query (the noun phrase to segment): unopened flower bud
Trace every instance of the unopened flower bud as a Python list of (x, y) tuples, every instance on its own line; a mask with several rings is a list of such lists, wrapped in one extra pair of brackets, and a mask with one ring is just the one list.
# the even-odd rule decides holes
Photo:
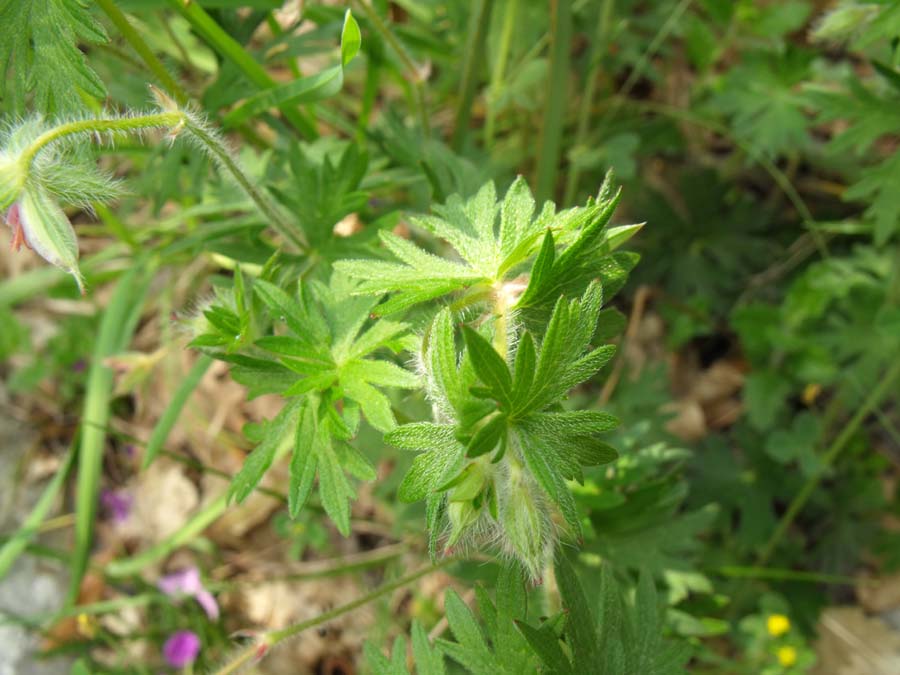
[(548, 560), (548, 552), (552, 550), (552, 533), (546, 516), (543, 496), (538, 493), (538, 487), (522, 477), (512, 477), (509, 484), (509, 490), (502, 505), (500, 522), (511, 552), (521, 561), (533, 579), (539, 578)]
[(481, 461), (474, 461), (464, 468), (449, 494), (449, 501), (456, 502), (470, 501), (474, 499), (483, 491), (487, 478), (484, 463)]
[(21, 194), (19, 199), (12, 206), (7, 215), (7, 222), (13, 230), (13, 247), (17, 249), (24, 244), (50, 263), (64, 270), (74, 277), (83, 295), (85, 286), (78, 265), (78, 245), (76, 235), (70, 221), (62, 210), (40, 185), (29, 185)]
[(451, 547), (455, 545), (466, 531), (478, 518), (479, 512), (470, 501), (454, 501), (449, 504), (448, 509), (448, 515), (451, 526), (451, 532), (447, 543), (447, 547)]

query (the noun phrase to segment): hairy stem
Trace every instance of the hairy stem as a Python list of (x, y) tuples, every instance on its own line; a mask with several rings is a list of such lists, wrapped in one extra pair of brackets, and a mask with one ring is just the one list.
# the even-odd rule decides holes
[(36, 138), (24, 151), (19, 157), (19, 161), (23, 169), (23, 176), (28, 173), (36, 155), (45, 147), (68, 136), (79, 134), (89, 134), (119, 131), (127, 132), (153, 128), (171, 128), (183, 123), (187, 119), (187, 114), (181, 111), (168, 111), (155, 114), (131, 117), (118, 117), (102, 119), (91, 119), (81, 120), (65, 123), (48, 130)]
[(256, 185), (246, 174), (219, 137), (206, 127), (191, 116), (187, 116), (185, 120), (185, 127), (194, 137), (200, 141), (220, 165), (229, 172), (244, 192), (251, 198), (262, 213), (269, 219), (269, 223), (284, 237), (300, 250), (305, 250), (306, 242), (297, 229), (283, 214), (267, 193)]
[(62, 124), (42, 133), (19, 156), (21, 183), (23, 187), (36, 156), (40, 151), (53, 143), (73, 135), (112, 132), (129, 132), (154, 128), (185, 129), (196, 139), (221, 167), (227, 171), (277, 231), (299, 250), (306, 249), (306, 242), (297, 228), (287, 219), (268, 194), (250, 179), (217, 134), (210, 129), (196, 116), (180, 109), (174, 109), (148, 115), (79, 120)]

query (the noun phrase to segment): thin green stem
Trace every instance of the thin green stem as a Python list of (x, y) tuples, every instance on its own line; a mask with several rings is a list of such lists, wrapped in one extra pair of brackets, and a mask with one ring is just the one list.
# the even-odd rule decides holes
[(766, 545), (762, 549), (757, 559), (757, 566), (764, 567), (796, 518), (828, 470), (858, 430), (863, 422), (878, 406), (894, 385), (900, 373), (900, 360), (896, 360), (882, 379), (872, 390), (855, 414), (835, 439), (822, 457), (817, 471), (810, 476), (792, 501)]
[[(576, 149), (585, 145), (589, 129), (590, 115), (596, 91), (598, 75), (602, 62), (602, 58), (607, 42), (607, 38), (614, 4), (614, 0), (604, 0), (599, 13), (595, 37), (591, 42), (588, 57), (588, 66), (584, 86), (584, 93), (581, 99), (574, 142), (572, 147)], [(573, 164), (570, 168), (567, 177), (563, 203), (568, 204), (572, 203), (578, 186), (580, 171), (577, 165)]]
[(628, 96), (634, 86), (644, 74), (644, 70), (657, 51), (677, 25), (680, 18), (693, 2), (693, 0), (682, 0), (679, 4), (674, 7), (672, 11), (642, 54), (639, 60), (618, 92), (614, 102), (604, 113), (597, 126), (597, 133), (601, 136), (609, 119), (623, 103), (628, 100)]
[(24, 181), (37, 153), (47, 146), (68, 136), (85, 133), (89, 134), (120, 131), (126, 132), (152, 128), (172, 128), (185, 121), (187, 117), (186, 113), (179, 111), (168, 111), (154, 114), (134, 117), (121, 117), (81, 120), (65, 123), (48, 130), (39, 136), (23, 151), (18, 160), (23, 170), (23, 176), (21, 180)]
[(355, 4), (360, 8), (375, 29), (388, 44), (400, 59), (407, 71), (413, 90), (421, 126), (425, 137), (430, 136), (430, 122), (425, 93), (424, 84), (420, 70), (416, 65), (403, 46), (381, 19), (371, 5), (363, 0), (355, 0)]
[(463, 68), (459, 91), (452, 142), (452, 146), (457, 152), (461, 150), (465, 142), (468, 133), (479, 68), (483, 61), (485, 52), (485, 42), (493, 4), (493, 0), (476, 0), (470, 16), (468, 31), (469, 38), (466, 43)]
[(386, 583), (367, 594), (351, 602), (324, 613), (312, 619), (300, 622), (280, 630), (270, 631), (265, 634), (259, 643), (251, 645), (240, 651), (234, 659), (217, 671), (217, 675), (227, 675), (234, 672), (242, 666), (257, 657), (261, 657), (273, 646), (304, 631), (332, 620), (378, 599), (410, 584), (425, 576), (445, 567), (454, 562), (455, 558), (447, 558), (437, 563), (424, 567), (412, 573), (391, 582)]
[(780, 581), (788, 581), (855, 586), (866, 580), (855, 577), (785, 569), (775, 569), (762, 567), (724, 566), (711, 571), (714, 574), (730, 578), (753, 579)]
[[(265, 70), (246, 50), (242, 45), (235, 40), (196, 2), (186, 2), (182, 0), (168, 0), (168, 4), (185, 17), (197, 33), (218, 53), (237, 67), (249, 81), (261, 89), (268, 89), (274, 87), (276, 83)], [(313, 139), (318, 136), (315, 126), (301, 111), (286, 104), (282, 109), (283, 116), (306, 138)]]
[(41, 496), (17, 532), (0, 546), (0, 580), (4, 577), (22, 552), (26, 549), (31, 540), (40, 530), (41, 525), (56, 499), (73, 463), (75, 452), (73, 443), (64, 460), (51, 480), (45, 488)]
[(496, 59), (492, 70), (489, 90), (487, 99), (484, 142), (485, 147), (490, 150), (493, 140), (495, 131), (496, 107), (502, 91), (512, 40), (513, 33), (517, 19), (520, 0), (506, 0)]
[(228, 503), (228, 492), (226, 491), (193, 516), (184, 526), (163, 541), (133, 557), (121, 560), (114, 560), (105, 567), (105, 573), (111, 577), (121, 577), (139, 573), (146, 566), (163, 558), (178, 548), (190, 542), (226, 511)]
[(163, 63), (153, 52), (118, 7), (113, 0), (96, 0), (96, 2), (116, 27), (120, 33), (140, 57), (162, 86), (173, 95), (180, 105), (187, 104), (189, 98), (187, 94), (178, 82), (168, 71)]
[(267, 193), (258, 187), (246, 174), (219, 137), (206, 127), (188, 115), (185, 119), (185, 128), (196, 138), (202, 142), (205, 147), (222, 167), (229, 172), (241, 188), (254, 202), (263, 214), (269, 219), (269, 223), (283, 236), (302, 252), (306, 247), (306, 242), (295, 226), (286, 218)]
[(19, 157), (21, 182), (23, 187), (35, 157), (43, 148), (68, 136), (79, 134), (90, 134), (108, 132), (126, 132), (152, 128), (186, 129), (235, 180), (243, 191), (248, 195), (277, 231), (301, 251), (306, 248), (306, 242), (298, 230), (283, 214), (268, 194), (250, 179), (219, 137), (196, 117), (182, 110), (168, 110), (159, 113), (135, 117), (121, 117), (80, 120), (62, 124), (43, 133), (28, 146)]
[(571, 40), (573, 25), (571, 0), (551, 0), (550, 20), (551, 24), (550, 61), (537, 160), (535, 186), (535, 197), (539, 203), (552, 198), (554, 194), (560, 166), (562, 139), (565, 129), (565, 116), (568, 102), (569, 88)]
[[(380, 567), (410, 551), (410, 547), (405, 542), (386, 546), (361, 553), (348, 555), (332, 559), (313, 560), (299, 563), (299, 569), (289, 574), (266, 577), (266, 583), (307, 580), (343, 576), (370, 569)], [(260, 583), (254, 579), (242, 579), (233, 581), (219, 582), (212, 582), (208, 584), (209, 589), (216, 592), (225, 591)]]

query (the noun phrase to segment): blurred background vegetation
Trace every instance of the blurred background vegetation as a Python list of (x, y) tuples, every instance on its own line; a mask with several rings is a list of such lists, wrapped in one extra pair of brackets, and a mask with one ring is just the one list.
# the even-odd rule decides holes
[[(900, 596), (897, 482), (900, 461), (900, 4), (888, 1), (758, 0), (361, 0), (350, 3), (267, 0), (99, 0), (0, 0), (0, 24), (28, 27), (0, 37), (0, 65), (6, 77), (0, 109), (7, 121), (37, 109), (52, 117), (147, 107), (149, 81), (210, 115), (248, 168), (301, 223), (309, 243), (308, 270), (376, 246), (381, 228), (411, 234), (405, 218), (455, 193), (468, 197), (491, 178), (501, 192), (521, 173), (540, 199), (566, 207), (585, 203), (611, 167), (625, 188), (615, 223), (647, 223), (631, 243), (642, 259), (613, 303), (622, 312), (616, 362), (573, 396), (575, 406), (607, 408), (624, 421), (614, 443), (624, 452), (614, 471), (596, 470), (576, 492), (588, 533), (576, 561), (589, 598), (597, 596), (599, 560), (607, 561), (626, 586), (642, 571), (653, 578), (666, 604), (666, 632), (692, 643), (692, 673), (896, 673)], [(160, 672), (164, 641), (179, 629), (201, 637), (198, 672), (226, 660), (234, 630), (277, 626), (315, 616), (424, 561), (422, 509), (398, 504), (394, 494), (408, 460), (370, 431), (361, 446), (378, 468), (378, 480), (361, 488), (348, 540), (338, 536), (315, 501), (295, 522), (288, 518), (277, 466), (261, 493), (225, 512), (218, 497), (273, 409), (265, 396), (250, 401), (225, 370), (185, 350), (187, 325), (236, 267), (264, 266), (274, 247), (258, 214), (187, 144), (126, 139), (89, 149), (130, 191), (116, 206), (73, 212), (90, 294), (82, 299), (67, 276), (27, 255), (0, 254), (0, 419), (0, 490), (2, 621), (14, 673), (40, 651), (42, 668), (80, 658), (84, 672)], [(472, 607), (474, 581), (495, 579), (498, 566), (475, 562), (453, 567), (298, 639), (259, 664), (267, 672), (389, 672), (379, 650), (416, 619), (436, 636), (444, 632), (442, 589), (455, 586)], [(173, 605), (156, 580), (188, 565), (197, 566), (224, 610), (215, 621), (191, 601)], [(331, 88), (309, 80), (339, 63), (340, 28), (348, 5), (362, 28), (361, 52)], [(82, 472), (87, 443), (96, 463), (77, 485), (101, 499), (97, 518), (75, 495), (70, 447), (80, 446)], [(53, 590), (44, 603), (23, 590), (41, 579)], [(140, 470), (148, 442), (164, 456), (147, 471)], [(66, 594), (68, 565), (79, 582)], [(48, 32), (48, 16), (70, 28)]]

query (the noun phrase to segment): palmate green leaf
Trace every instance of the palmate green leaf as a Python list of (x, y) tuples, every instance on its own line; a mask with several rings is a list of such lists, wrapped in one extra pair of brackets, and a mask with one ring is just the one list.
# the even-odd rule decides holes
[[(498, 537), (506, 537), (534, 575), (543, 567), (536, 558), (553, 548), (544, 538), (552, 535), (541, 527), (532, 532), (535, 523), (548, 522), (562, 515), (572, 536), (581, 536), (581, 516), (567, 481), (583, 481), (582, 467), (609, 463), (617, 458), (617, 451), (597, 437), (617, 427), (616, 418), (601, 411), (560, 411), (559, 405), (571, 387), (589, 378), (614, 353), (611, 346), (590, 349), (603, 297), (600, 284), (595, 282), (578, 299), (558, 301), (538, 351), (531, 333), (526, 331), (518, 343), (512, 375), (506, 362), (484, 336), (464, 325), (461, 331), (466, 348), (461, 359), (457, 355), (450, 312), (442, 309), (427, 332), (425, 354), (427, 390), (439, 418), (450, 423), (404, 425), (386, 435), (386, 440), (405, 449), (421, 451), (401, 485), (400, 497), (405, 501), (426, 498), (435, 510), (434, 500), (447, 499), (455, 503), (471, 501), (474, 512), (497, 501), (501, 508), (489, 507), (481, 522), (496, 525)], [(479, 477), (486, 471), (479, 457), (493, 451), (492, 464), (502, 462), (507, 452), (514, 455), (516, 468), (524, 464), (528, 478), (520, 478), (521, 471), (489, 473), (488, 480), (465, 481), (466, 475), (477, 467)]]
[(229, 498), (241, 502), (246, 499), (259, 483), (265, 473), (272, 464), (279, 449), (288, 438), (292, 438), (302, 402), (294, 400), (288, 402), (274, 419), (267, 424), (262, 442), (256, 447), (246, 459), (241, 469), (233, 478), (229, 491)]
[(504, 670), (501, 663), (496, 659), (489, 649), (480, 626), (471, 611), (453, 589), (448, 589), (445, 598), (445, 608), (448, 621), (456, 642), (443, 639), (439, 639), (437, 643), (445, 654), (462, 665), (472, 673), (496, 673)]
[[(415, 663), (415, 672), (419, 675), (444, 675), (445, 671), (443, 655), (440, 650), (430, 644), (427, 633), (418, 620), (414, 619), (411, 626), (412, 651)], [(375, 675), (410, 675), (406, 663), (407, 656), (406, 641), (403, 636), (398, 636), (395, 641), (389, 659), (382, 654), (380, 650), (370, 642), (365, 642), (364, 651), (368, 665)]]
[(319, 479), (319, 492), (322, 505), (341, 533), (348, 537), (350, 530), (350, 502), (355, 496), (355, 491), (347, 478), (347, 473), (361, 480), (373, 480), (375, 476), (374, 468), (359, 452), (345, 442), (354, 432), (352, 419), (348, 425), (348, 418), (354, 415), (346, 410), (342, 418), (332, 404), (313, 395), (302, 400), (298, 421), (290, 470), (290, 481), (288, 495), (289, 511), (292, 517), (296, 517), (312, 493), (316, 474)]
[(289, 400), (281, 414), (267, 426), (262, 442), (249, 456), (232, 484), (231, 495), (242, 501), (254, 490), (286, 441), (292, 441), (288, 503), (290, 515), (296, 517), (310, 497), (318, 479), (320, 502), (341, 533), (349, 535), (350, 502), (356, 495), (350, 479), (373, 480), (376, 472), (366, 458), (348, 443), (357, 435), (361, 413), (376, 430), (387, 431), (396, 426), (389, 398), (381, 391), (381, 387), (414, 388), (420, 385), (417, 377), (393, 362), (373, 357), (373, 352), (399, 349), (407, 343), (408, 326), (394, 321), (371, 321), (369, 311), (374, 303), (373, 299), (351, 295), (352, 285), (335, 274), (328, 285), (314, 282), (300, 286), (295, 297), (271, 282), (261, 279), (238, 281), (231, 305), (251, 306), (250, 294), (259, 299), (270, 317), (255, 315), (252, 322), (240, 318), (229, 307), (215, 306), (207, 311), (207, 318), (226, 332), (239, 328), (246, 332), (263, 330), (272, 332), (255, 339), (249, 347), (243, 343), (238, 354), (213, 354), (233, 364), (235, 378), (248, 384), (253, 394), (277, 392)]
[(502, 566), (499, 573), (494, 602), (481, 586), (476, 587), (476, 596), (482, 627), (472, 612), (452, 590), (448, 590), (445, 600), (446, 613), (455, 641), (440, 638), (436, 644), (445, 654), (465, 667), (471, 673), (500, 673), (512, 675), (521, 675), (538, 672), (538, 659), (517, 627), (516, 622), (526, 618), (526, 584), (521, 567), (514, 562)]
[(256, 340), (255, 346), (273, 355), (281, 365), (304, 377), (282, 392), (288, 396), (297, 396), (334, 387), (338, 392), (359, 404), (366, 418), (377, 430), (386, 431), (396, 425), (389, 400), (377, 387), (416, 388), (419, 384), (418, 378), (390, 361), (368, 358), (376, 350), (396, 348), (398, 340), (408, 333), (408, 325), (380, 319), (364, 330), (374, 303), (372, 299), (352, 295), (353, 286), (344, 278), (333, 274), (330, 286), (314, 282), (309, 288), (302, 285), (296, 299), (272, 283), (257, 279), (253, 287), (267, 307), (274, 313), (276, 323), (285, 323), (293, 335), (269, 335)]
[(310, 145), (293, 144), (288, 147), (285, 153), (290, 170), (284, 181), (272, 187), (273, 193), (303, 226), (310, 248), (326, 260), (344, 257), (356, 246), (358, 237), (335, 237), (334, 226), (349, 214), (361, 212), (365, 208), (370, 195), (362, 186), (368, 167), (368, 156), (356, 143), (336, 145), (332, 137)]
[[(677, 675), (686, 672), (685, 667), (692, 651), (687, 643), (666, 640), (662, 638), (663, 620), (654, 583), (650, 574), (641, 574), (632, 604), (625, 602), (620, 587), (607, 564), (601, 568), (600, 601), (596, 618), (573, 567), (561, 553), (557, 556), (556, 576), (565, 613), (564, 636), (556, 635), (550, 620), (535, 628), (521, 622), (517, 624), (526, 640), (552, 673), (597, 673), (601, 674), (636, 673), (655, 675)], [(561, 650), (560, 641), (564, 640), (569, 652)]]
[[(563, 293), (576, 293), (581, 294), (591, 279), (601, 279), (604, 287), (608, 286), (610, 298), (614, 293), (621, 280), (636, 263), (636, 255), (625, 253), (614, 253), (608, 239), (609, 231), (607, 226), (620, 200), (620, 192), (612, 193), (612, 175), (608, 174), (601, 189), (598, 200), (591, 200), (585, 208), (573, 211), (556, 237), (550, 230), (546, 233), (527, 288), (517, 303), (517, 308), (534, 313), (555, 302)], [(616, 246), (623, 244), (624, 236), (621, 229), (616, 232), (617, 237)], [(557, 254), (556, 248), (559, 243), (565, 244), (565, 248)]]
[[(622, 278), (636, 261), (631, 254), (611, 254), (612, 249), (625, 241), (636, 229), (619, 229), (612, 244), (606, 239), (606, 227), (619, 198), (605, 188), (602, 198), (583, 207), (557, 212), (549, 201), (536, 216), (534, 200), (525, 181), (519, 176), (499, 204), (493, 183), (488, 183), (468, 202), (454, 195), (443, 205), (433, 207), (434, 215), (411, 218), (412, 223), (446, 242), (457, 251), (462, 262), (454, 262), (428, 253), (411, 242), (389, 233), (381, 232), (383, 246), (398, 262), (356, 260), (338, 261), (337, 269), (360, 282), (357, 292), (382, 295), (396, 293), (376, 310), (383, 315), (409, 308), (414, 304), (473, 287), (472, 292), (486, 297), (485, 290), (500, 288), (520, 272), (523, 265), (537, 253), (538, 257), (528, 290), (517, 306), (535, 311), (562, 290), (580, 293), (592, 277), (609, 277), (611, 289), (614, 280)], [(563, 246), (561, 254), (556, 254), (557, 245)]]
[(404, 425), (387, 432), (384, 437), (386, 442), (404, 450), (424, 451), (415, 458), (412, 466), (404, 478), (398, 491), (398, 497), (402, 502), (412, 503), (430, 496), (453, 475), (458, 471), (464, 455), (464, 448), (455, 437), (455, 426), (423, 422)]
[[(540, 410), (558, 401), (573, 387), (589, 378), (612, 357), (615, 351), (614, 345), (605, 345), (584, 355), (584, 351), (593, 337), (603, 296), (600, 283), (592, 282), (580, 299), (567, 302), (562, 298), (557, 302), (544, 335), (533, 376), (526, 370), (521, 376), (516, 373), (516, 404), (512, 412), (514, 417), (521, 418), (533, 411)], [(529, 380), (527, 387), (522, 382)]]
[(443, 654), (429, 642), (428, 634), (418, 620), (413, 619), (411, 631), (413, 654), (418, 675), (444, 675), (445, 671)]
[(731, 69), (723, 80), (710, 106), (730, 116), (735, 134), (746, 141), (759, 156), (774, 157), (788, 151), (802, 149), (808, 145), (807, 127), (809, 122), (804, 110), (807, 95), (797, 86), (809, 79), (813, 53), (789, 46), (782, 54), (748, 50), (742, 55), (740, 64)]
[[(11, 98), (18, 108), (22, 109), (26, 92), (34, 92), (34, 108), (49, 113), (62, 113), (78, 111), (85, 107), (79, 92), (101, 99), (106, 95), (105, 87), (95, 72), (87, 66), (84, 56), (78, 46), (80, 42), (99, 44), (106, 42), (108, 38), (101, 25), (95, 21), (83, 0), (0, 0), (0, 79), (0, 95)], [(13, 72), (13, 88), (11, 92), (6, 89), (7, 73), (11, 68)]]

